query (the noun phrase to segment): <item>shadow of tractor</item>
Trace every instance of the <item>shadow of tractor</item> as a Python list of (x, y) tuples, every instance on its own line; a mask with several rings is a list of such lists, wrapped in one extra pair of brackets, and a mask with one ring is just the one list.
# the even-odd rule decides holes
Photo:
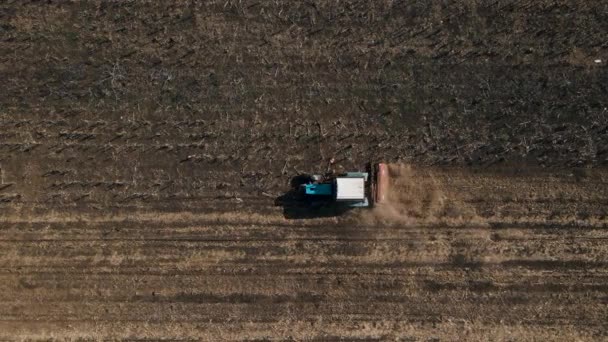
[(275, 199), (275, 206), (279, 206), (283, 207), (283, 213), (285, 218), (290, 219), (304, 219), (323, 218), (340, 216), (351, 210), (351, 207), (331, 201), (312, 201), (304, 196), (299, 189), (301, 185), (313, 182), (312, 175), (302, 174), (292, 178), (290, 182), (290, 190)]

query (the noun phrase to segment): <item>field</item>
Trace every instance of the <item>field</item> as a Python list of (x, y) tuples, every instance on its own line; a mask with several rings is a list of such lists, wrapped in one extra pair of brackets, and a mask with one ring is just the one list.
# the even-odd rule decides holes
[[(311, 339), (324, 340), (607, 340), (608, 294), (608, 42), (608, 4), (583, 1), (220, 1), (30, 2), (9, 0), (0, 4), (0, 194), (0, 338), (101, 338), (237, 340)], [(336, 158), (339, 169), (359, 169), (369, 160), (393, 163), (395, 197), (390, 206), (333, 217), (291, 219), (277, 201), (289, 188), (289, 178), (303, 172), (323, 173), (329, 158)]]

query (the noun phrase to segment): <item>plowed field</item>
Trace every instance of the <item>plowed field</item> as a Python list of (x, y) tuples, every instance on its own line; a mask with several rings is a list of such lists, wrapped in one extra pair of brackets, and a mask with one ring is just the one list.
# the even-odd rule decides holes
[[(196, 1), (6, 1), (0, 5), (0, 339), (34, 338), (256, 340), (608, 340), (608, 86), (608, 5), (601, 1)], [(357, 170), (369, 161), (389, 161), (394, 172), (392, 203), (374, 209), (353, 211), (337, 217), (292, 217), (278, 199), (289, 190), (290, 178), (302, 172), (323, 173), (331, 157), (342, 170)]]

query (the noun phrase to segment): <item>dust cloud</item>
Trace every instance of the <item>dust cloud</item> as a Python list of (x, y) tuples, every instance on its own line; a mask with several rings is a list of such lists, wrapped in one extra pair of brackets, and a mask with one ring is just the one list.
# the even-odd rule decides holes
[(409, 226), (429, 224), (456, 225), (471, 223), (482, 223), (474, 208), (458, 198), (458, 194), (451, 190), (447, 181), (439, 179), (430, 168), (415, 167), (407, 164), (388, 164), (390, 180), (386, 203), (377, 204), (371, 211), (360, 212), (357, 218), (360, 223), (372, 225), (394, 225)]

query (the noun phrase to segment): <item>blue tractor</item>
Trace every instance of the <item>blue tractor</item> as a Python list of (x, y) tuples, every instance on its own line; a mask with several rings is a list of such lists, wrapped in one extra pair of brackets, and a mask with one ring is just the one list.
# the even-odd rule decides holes
[(348, 208), (352, 208), (371, 207), (381, 202), (385, 201), (388, 184), (388, 167), (383, 162), (375, 165), (369, 165), (366, 172), (348, 172), (337, 175), (328, 175), (324, 177), (317, 175), (305, 175), (301, 176), (297, 191), (300, 199), (304, 201), (312, 207), (338, 206)]

